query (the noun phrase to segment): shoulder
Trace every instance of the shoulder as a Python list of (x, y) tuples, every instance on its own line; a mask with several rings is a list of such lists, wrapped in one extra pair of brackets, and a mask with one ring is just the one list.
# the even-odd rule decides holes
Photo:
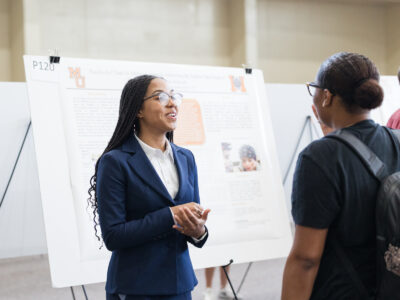
[(399, 109), (393, 113), (390, 119), (400, 119), (400, 109)]
[(400, 129), (400, 109), (393, 113), (393, 114), (388, 121), (387, 126), (390, 128), (396, 129)]
[(176, 151), (184, 156), (190, 161), (194, 161), (194, 156), (192, 152), (188, 149), (178, 146), (174, 144), (172, 144)]
[(335, 152), (336, 154), (338, 148), (341, 147), (341, 143), (335, 139), (327, 137), (323, 137), (323, 138), (316, 140), (311, 143), (300, 153), (300, 157), (306, 157), (310, 158), (314, 161), (318, 162), (323, 161), (328, 158), (331, 160), (335, 155)]
[(117, 148), (110, 151), (102, 155), (99, 161), (99, 167), (102, 167), (119, 166), (128, 159), (129, 154)]

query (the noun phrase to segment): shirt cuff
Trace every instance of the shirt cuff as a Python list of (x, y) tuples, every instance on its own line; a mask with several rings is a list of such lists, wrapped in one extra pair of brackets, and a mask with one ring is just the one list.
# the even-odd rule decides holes
[(208, 232), (207, 229), (204, 234), (198, 239), (193, 237), (191, 237), (195, 243), (199, 243), (200, 242), (207, 236)]
[(174, 215), (172, 211), (171, 207), (169, 207), (173, 221), (176, 226), (177, 224), (177, 223), (174, 217)]

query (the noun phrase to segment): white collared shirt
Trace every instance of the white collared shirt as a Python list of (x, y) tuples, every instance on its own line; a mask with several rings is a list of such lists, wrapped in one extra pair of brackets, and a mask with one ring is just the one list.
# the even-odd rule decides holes
[(162, 150), (154, 148), (148, 145), (142, 141), (135, 135), (136, 138), (147, 157), (156, 171), (159, 177), (173, 200), (176, 196), (179, 189), (179, 179), (176, 166), (174, 162), (173, 152), (170, 144), (168, 140), (166, 140), (166, 150), (163, 152)]
[[(177, 169), (174, 160), (172, 149), (170, 144), (168, 140), (166, 140), (166, 149), (163, 153), (160, 149), (153, 148), (142, 141), (135, 135), (135, 137), (149, 160), (166, 188), (172, 199), (175, 198), (179, 189), (179, 179)], [(203, 240), (207, 235), (206, 231), (201, 238), (197, 239), (193, 237), (191, 238), (197, 243)], [(175, 224), (176, 224), (174, 216), (171, 209), (171, 214)]]

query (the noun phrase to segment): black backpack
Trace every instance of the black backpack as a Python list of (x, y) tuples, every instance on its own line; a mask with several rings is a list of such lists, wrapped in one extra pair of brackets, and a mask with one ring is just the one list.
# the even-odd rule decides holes
[[(336, 139), (342, 142), (352, 149), (355, 154), (360, 158), (367, 169), (380, 183), (376, 205), (376, 229), (377, 261), (377, 292), (376, 299), (383, 300), (395, 300), (400, 299), (400, 171), (393, 174), (388, 174), (384, 163), (360, 140), (352, 134), (346, 131), (340, 130), (327, 136), (327, 137)], [(335, 240), (333, 245), (337, 254), (363, 299), (369, 299), (367, 291), (340, 244)], [(396, 145), (399, 146), (396, 142), (396, 137), (400, 144), (400, 130), (391, 130), (384, 127)]]

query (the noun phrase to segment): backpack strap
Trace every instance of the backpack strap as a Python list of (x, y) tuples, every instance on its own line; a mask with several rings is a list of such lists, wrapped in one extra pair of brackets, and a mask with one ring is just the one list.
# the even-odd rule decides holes
[[(362, 141), (352, 134), (346, 131), (339, 130), (326, 136), (328, 138), (332, 138), (338, 140), (342, 142), (350, 148), (361, 160), (371, 174), (381, 182), (387, 175), (386, 169), (384, 164), (375, 154), (369, 147), (365, 145)], [(399, 142), (400, 140), (400, 132), (399, 134)]]
[(389, 135), (393, 136), (394, 135), (397, 139), (400, 145), (400, 130), (398, 129), (391, 129), (387, 127), (383, 127), (389, 134)]
[(397, 138), (400, 144), (400, 130), (398, 129), (396, 130), (391, 130), (391, 131)]
[[(384, 163), (377, 157), (373, 151), (354, 135), (346, 131), (339, 130), (326, 136), (328, 138), (332, 138), (338, 140), (348, 146), (361, 160), (370, 173), (381, 182), (386, 177), (387, 173)], [(332, 239), (332, 244), (335, 252), (359, 293), (362, 298), (360, 299), (370, 299), (370, 297), (367, 290), (346, 254), (336, 235), (334, 235)], [(400, 140), (400, 133), (399, 135), (399, 142)]]

